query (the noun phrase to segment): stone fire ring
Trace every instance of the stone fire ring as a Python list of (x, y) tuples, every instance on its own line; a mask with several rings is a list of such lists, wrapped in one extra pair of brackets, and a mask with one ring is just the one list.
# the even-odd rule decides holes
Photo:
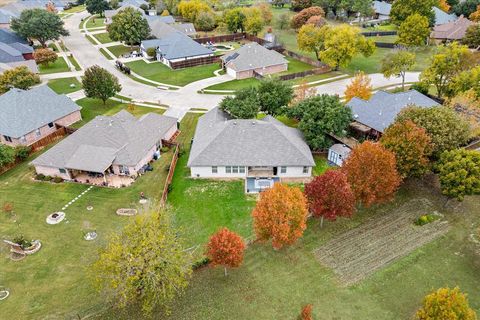
[(59, 223), (65, 219), (65, 213), (63, 212), (56, 212), (51, 214), (46, 218), (46, 220), (47, 224), (51, 224), (52, 225), (57, 224)]

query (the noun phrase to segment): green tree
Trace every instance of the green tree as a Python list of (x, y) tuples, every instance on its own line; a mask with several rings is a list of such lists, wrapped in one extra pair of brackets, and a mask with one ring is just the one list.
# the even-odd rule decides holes
[(462, 15), (466, 17), (469, 17), (472, 13), (476, 11), (477, 8), (480, 4), (480, 0), (464, 0), (455, 5), (453, 8), (454, 13), (458, 15), (458, 16)]
[(367, 40), (364, 36), (360, 34), (360, 29), (345, 24), (335, 27), (325, 26), (321, 29), (326, 28), (324, 43), (324, 49), (320, 54), (321, 60), (337, 71), (339, 67), (348, 65), (354, 56), (360, 53), (367, 57), (373, 54), (375, 50), (375, 45), (374, 40)]
[(108, 32), (111, 39), (115, 41), (121, 41), (127, 44), (132, 45), (137, 44), (146, 39), (149, 35), (151, 30), (149, 26), (147, 21), (139, 11), (131, 7), (127, 7), (112, 17), (112, 21), (110, 25), (108, 25)]
[(195, 28), (200, 31), (210, 31), (214, 29), (215, 29), (216, 24), (215, 15), (211, 12), (201, 12), (197, 17), (197, 18), (195, 22)]
[(106, 70), (96, 65), (95, 65), (85, 70), (84, 76), (82, 76), (82, 84), (86, 97), (101, 99), (104, 105), (108, 99), (114, 96), (121, 90), (121, 86), (118, 81), (118, 78), (113, 75)]
[(416, 58), (415, 54), (408, 51), (400, 49), (401, 50), (396, 50), (386, 55), (382, 60), (381, 71), (386, 78), (389, 78), (393, 76), (398, 76), (402, 78), (402, 90), (404, 90), (404, 87), (406, 72), (411, 70), (415, 64)]
[(12, 19), (11, 25), (11, 29), (24, 38), (32, 40), (37, 40), (45, 48), (47, 40), (58, 40), (62, 36), (68, 36), (69, 32), (64, 27), (64, 22), (58, 15), (39, 8), (23, 10), (19, 18)]
[(25, 66), (20, 66), (15, 68), (4, 71), (0, 76), (0, 93), (4, 93), (8, 91), (12, 88), (17, 88), (21, 89), (26, 90), (37, 84), (41, 82), (39, 76), (33, 73)]
[(345, 136), (345, 131), (352, 120), (352, 116), (350, 108), (346, 108), (341, 102), (337, 95), (328, 95), (325, 94), (308, 98), (298, 103), (290, 108), (287, 113), (290, 117), (298, 119), (299, 123), (298, 127), (303, 133), (307, 142), (311, 148), (315, 150), (328, 148), (331, 144), (331, 140), (328, 135), (333, 134), (339, 136)]
[(182, 0), (178, 5), (177, 9), (179, 14), (184, 18), (192, 22), (195, 22), (200, 13), (205, 12), (212, 12), (212, 10), (209, 5), (205, 2), (201, 0), (187, 0), (189, 1)]
[(109, 3), (105, 0), (87, 0), (85, 1), (86, 7), (86, 9), (91, 15), (98, 14), (102, 17), (103, 17), (104, 11), (109, 9), (110, 8)]
[(257, 7), (252, 7), (248, 8), (244, 8), (243, 11), (246, 18), (245, 17), (244, 27), (246, 32), (251, 34), (256, 35), (262, 30), (265, 24), (265, 22), (262, 16), (262, 14), (261, 10)]
[(291, 0), (291, 9), (294, 11), (300, 11), (307, 8), (312, 6), (312, 0)]
[(154, 206), (145, 213), (138, 215), (118, 233), (112, 233), (109, 238), (107, 246), (99, 250), (99, 259), (91, 266), (91, 274), (97, 289), (105, 291), (110, 299), (118, 306), (123, 307), (129, 304), (139, 303), (145, 313), (150, 314), (154, 308), (159, 307), (167, 311), (171, 302), (186, 288), (191, 272), (191, 263), (189, 254), (185, 252), (182, 238), (174, 227), (172, 214), (166, 209)]
[(261, 81), (261, 82), (257, 90), (257, 92), (260, 109), (262, 111), (273, 116), (276, 116), (283, 113), (285, 106), (286, 108), (293, 98), (294, 94), (294, 91), (292, 87), (284, 82), (279, 80), (269, 79)]
[(440, 156), (440, 160), (437, 164), (442, 193), (450, 198), (456, 198), (461, 201), (467, 195), (471, 195), (480, 193), (480, 152), (472, 150), (459, 149), (455, 150), (447, 151)]
[(240, 8), (235, 8), (233, 9), (227, 10), (224, 14), (224, 21), (229, 31), (235, 33), (239, 30), (242, 32), (245, 30), (245, 23), (246, 17), (242, 9)]
[(300, 29), (297, 36), (297, 43), (300, 50), (308, 52), (314, 52), (316, 56), (317, 60), (320, 60), (320, 52), (325, 49), (325, 44), (324, 46), (325, 41), (326, 33), (330, 29), (323, 27), (319, 28), (311, 24), (304, 24)]
[(257, 93), (257, 89), (253, 87), (249, 87), (238, 91), (234, 97), (227, 96), (222, 100), (220, 104), (220, 108), (229, 114), (234, 118), (244, 119), (248, 119), (255, 118), (259, 111), (259, 102)]
[(405, 21), (400, 24), (397, 43), (407, 47), (416, 47), (425, 45), (430, 33), (429, 24), (428, 19), (420, 14), (416, 13), (408, 17)]
[(0, 168), (12, 163), (15, 161), (15, 150), (13, 147), (2, 144), (0, 144)]
[(471, 55), (471, 54), (467, 47), (460, 45), (454, 42), (440, 48), (438, 53), (433, 56), (430, 61), (430, 65), (421, 73), (420, 78), (421, 81), (429, 85), (434, 85), (437, 91), (437, 97), (449, 96), (448, 88), (451, 80), (466, 67), (470, 66), (467, 62)]
[(476, 24), (469, 26), (464, 37), (461, 42), (471, 48), (476, 48), (480, 47), (480, 24)]
[(164, 0), (163, 2), (167, 10), (172, 14), (178, 14), (178, 5), (180, 2), (180, 0)]
[(438, 5), (438, 0), (424, 0), (420, 1), (416, 0), (397, 0), (393, 2), (390, 14), (390, 17), (393, 23), (399, 25), (403, 22), (410, 16), (416, 14), (426, 17), (431, 24), (433, 24), (435, 17), (433, 10), (432, 11), (433, 6)]
[(477, 99), (480, 99), (480, 65), (468, 70), (462, 72), (455, 76), (452, 80), (449, 87), (449, 92), (451, 92), (451, 96), (460, 94), (458, 93), (463, 93), (471, 90), (475, 95)]
[(370, 16), (373, 14), (372, 1), (370, 0), (354, 0), (350, 3), (352, 3), (351, 8), (352, 11), (359, 14), (359, 19), (363, 16)]
[(418, 126), (426, 130), (426, 132), (431, 139), (433, 146), (433, 156), (438, 157), (442, 152), (458, 148), (463, 145), (468, 141), (470, 134), (470, 128), (469, 123), (448, 107), (440, 106), (428, 108), (424, 108), (415, 106), (411, 106), (401, 111), (397, 117), (395, 122), (402, 122), (410, 120)]

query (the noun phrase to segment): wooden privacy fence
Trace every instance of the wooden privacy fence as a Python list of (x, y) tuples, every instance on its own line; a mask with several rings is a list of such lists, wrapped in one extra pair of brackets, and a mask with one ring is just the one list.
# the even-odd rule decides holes
[(321, 66), (323, 67), (316, 68), (314, 69), (296, 73), (284, 75), (279, 77), (280, 80), (285, 81), (292, 80), (298, 78), (302, 78), (306, 76), (313, 75), (315, 75), (327, 73), (331, 71), (331, 68), (327, 66)]
[(175, 62), (171, 62), (170, 65), (172, 69), (178, 69), (197, 66), (211, 64), (216, 63), (220, 63), (221, 59), (220, 60), (220, 56), (209, 56), (211, 57), (206, 57), (196, 58)]
[(59, 126), (56, 131), (53, 132), (47, 136), (44, 137), (35, 142), (30, 146), (32, 151), (30, 152), (35, 152), (56, 141), (68, 134), (70, 134), (76, 131), (76, 129)]
[(382, 36), (386, 36), (397, 35), (397, 31), (372, 31), (370, 32), (361, 32), (363, 33), (360, 33), (366, 37)]
[(320, 61), (307, 57), (292, 51), (282, 48), (282, 49), (275, 50), (281, 53), (286, 56), (290, 57), (308, 64), (315, 67), (320, 68), (328, 67), (327, 65)]
[(375, 46), (379, 48), (388, 48), (392, 49), (397, 47), (398, 46), (394, 43), (377, 42), (375, 42)]
[(170, 164), (168, 174), (165, 183), (160, 203), (160, 204), (165, 206), (169, 191), (169, 186), (170, 186), (172, 182), (173, 176), (178, 159), (179, 149), (180, 148), (178, 144), (174, 144), (175, 146), (174, 154), (172, 160)]
[(230, 34), (214, 36), (195, 38), (194, 40), (199, 43), (201, 44), (205, 44), (209, 42), (215, 43), (222, 42), (228, 42), (244, 40), (248, 40), (247, 38), (247, 34), (245, 33), (233, 33), (235, 34)]

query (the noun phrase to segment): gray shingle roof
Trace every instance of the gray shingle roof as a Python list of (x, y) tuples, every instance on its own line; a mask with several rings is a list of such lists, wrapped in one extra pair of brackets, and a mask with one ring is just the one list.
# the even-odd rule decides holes
[[(211, 50), (203, 46), (192, 39), (186, 35), (172, 28), (175, 31), (166, 35), (159, 39), (146, 40), (142, 41), (141, 46), (145, 50), (151, 47), (158, 48), (162, 55), (168, 60), (205, 55), (212, 55), (213, 53)], [(171, 28), (171, 27), (165, 24), (165, 26)]]
[(5, 63), (20, 61), (21, 61), (25, 60), (21, 52), (18, 50), (9, 45), (0, 42), (0, 62)]
[(18, 138), (43, 126), (59, 119), (80, 109), (71, 99), (64, 95), (58, 95), (46, 85), (42, 86), (36, 87), (26, 91), (15, 88), (0, 96), (0, 134), (16, 138)]
[(23, 61), (19, 61), (4, 63), (0, 62), (0, 73), (10, 69), (15, 68), (21, 66), (25, 66), (31, 71), (34, 73), (39, 73), (38, 67), (35, 61), (36, 60), (25, 60)]
[(203, 166), (220, 166), (229, 165), (252, 166), (314, 166), (314, 161), (311, 152), (299, 130), (289, 127), (269, 116), (261, 120), (229, 119), (225, 113), (217, 108), (213, 108), (199, 119), (188, 163), (188, 167)]
[(255, 42), (251, 42), (221, 57), (227, 67), (232, 69), (238, 72), (241, 71), (256, 69), (271, 66), (284, 64), (288, 63), (284, 56), (274, 50), (270, 50), (262, 46)]
[(433, 9), (435, 16), (435, 25), (439, 25), (447, 23), (456, 21), (459, 18), (454, 14), (449, 14), (445, 12), (437, 7), (433, 7)]
[(98, 116), (36, 159), (30, 164), (59, 168), (79, 169), (88, 171), (101, 172), (111, 164), (132, 166), (137, 164), (158, 141), (164, 138), (166, 134), (177, 122), (176, 118), (150, 113), (138, 119), (134, 117), (126, 111), (123, 110), (112, 116)]
[(393, 6), (389, 3), (382, 1), (373, 1), (373, 7), (376, 14), (388, 16), (390, 15), (391, 8)]
[(384, 132), (387, 127), (394, 122), (396, 115), (406, 107), (413, 105), (421, 107), (431, 107), (439, 105), (437, 102), (422, 94), (415, 90), (409, 90), (409, 91), (397, 93), (390, 93), (383, 91), (379, 91), (372, 96), (370, 100), (367, 101), (359, 98), (354, 98), (346, 105), (351, 108), (355, 121), (363, 124), (380, 132)]
[(0, 42), (8, 44), (13, 43), (21, 43), (28, 44), (26, 40), (21, 37), (14, 32), (7, 29), (0, 29)]
[(155, 15), (157, 16), (150, 16), (148, 15), (144, 18), (146, 18), (152, 30), (153, 30), (152, 26), (158, 21), (168, 24), (172, 24), (175, 23), (175, 19), (171, 15), (167, 16), (161, 16)]

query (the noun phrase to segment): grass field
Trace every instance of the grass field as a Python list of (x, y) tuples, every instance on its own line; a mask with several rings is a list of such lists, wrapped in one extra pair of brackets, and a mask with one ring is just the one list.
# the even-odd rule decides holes
[(192, 82), (214, 76), (213, 72), (221, 68), (218, 64), (212, 64), (187, 68), (184, 69), (174, 70), (159, 62), (151, 63), (147, 63), (142, 60), (138, 60), (125, 64), (132, 69), (131, 70), (139, 75), (151, 80), (171, 85), (184, 86)]
[(110, 39), (108, 32), (103, 33), (95, 34), (92, 36), (95, 37), (99, 42), (103, 44), (112, 42), (114, 41)]
[[(81, 84), (76, 78), (73, 77), (71, 78), (53, 79), (48, 81), (48, 86), (54, 91), (59, 94), (66, 94), (74, 92), (82, 89), (82, 85)], [(70, 87), (72, 83), (76, 86), (74, 88)]]
[(137, 46), (129, 47), (131, 46), (118, 45), (114, 45), (116, 46), (111, 46), (107, 47), (108, 50), (117, 57), (119, 57), (130, 52), (138, 50), (139, 47)]
[[(15, 215), (7, 215), (2, 212), (0, 216), (0, 232), (3, 238), (10, 239), (22, 233), (27, 239), (40, 239), (43, 245), (39, 252), (19, 262), (9, 261), (6, 246), (1, 246), (2, 260), (0, 264), (0, 284), (10, 290), (9, 299), (2, 301), (1, 314), (8, 315), (8, 319), (71, 318), (90, 313), (97, 309), (104, 307), (103, 297), (95, 292), (86, 277), (87, 266), (94, 260), (97, 248), (104, 245), (108, 234), (117, 231), (128, 222), (128, 218), (115, 215), (116, 208), (125, 207), (135, 207), (141, 191), (149, 197), (158, 199), (161, 194), (166, 176), (165, 168), (170, 162), (172, 155), (171, 151), (163, 154), (160, 160), (153, 164), (154, 170), (139, 178), (131, 187), (119, 189), (95, 187), (72, 205), (66, 211), (67, 222), (53, 226), (45, 224), (45, 219), (48, 214), (59, 210), (68, 202), (88, 188), (88, 186), (70, 183), (57, 184), (32, 181), (33, 173), (28, 164), (37, 154), (15, 168), (0, 176), (0, 199), (13, 203)], [(85, 118), (90, 116), (84, 111), (112, 114), (119, 106), (112, 103), (108, 109), (83, 103), (84, 106), (91, 105), (92, 111), (85, 107), (82, 111)], [(84, 232), (96, 230), (99, 236), (96, 241), (88, 242), (82, 239)], [(140, 115), (148, 110), (157, 111), (152, 108), (134, 109), (134, 115)], [(89, 205), (93, 205), (93, 211), (88, 211), (84, 208)]]
[(55, 73), (66, 72), (70, 71), (66, 62), (64, 58), (62, 57), (58, 57), (56, 61), (54, 63), (50, 63), (48, 66), (40, 65), (39, 66), (40, 74), (46, 74)]

